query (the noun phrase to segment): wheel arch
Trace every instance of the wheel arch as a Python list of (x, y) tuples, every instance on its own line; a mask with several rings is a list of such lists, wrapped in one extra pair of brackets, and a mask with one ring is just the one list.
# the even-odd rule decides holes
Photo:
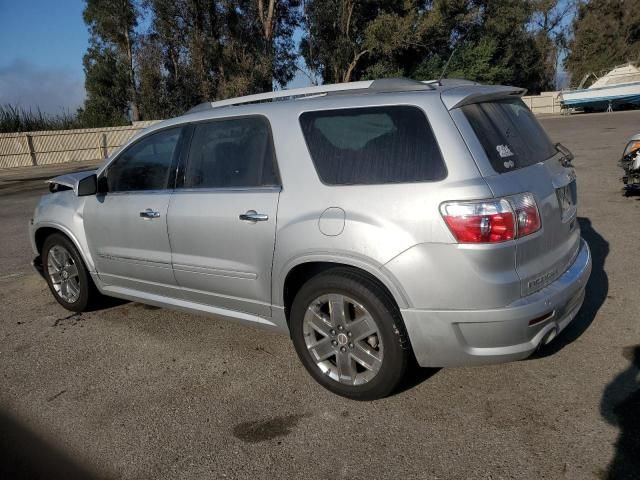
[(92, 260), (86, 253), (78, 240), (72, 232), (63, 226), (56, 224), (40, 224), (35, 229), (33, 234), (34, 238), (34, 244), (39, 255), (41, 255), (43, 246), (46, 238), (53, 234), (58, 233), (63, 235), (71, 241), (79, 253), (89, 272), (94, 272), (95, 270)]
[(405, 308), (409, 306), (406, 295), (396, 280), (381, 268), (377, 268), (366, 263), (354, 259), (334, 258), (326, 258), (322, 256), (316, 257), (306, 257), (290, 262), (284, 270), (285, 273), (281, 276), (283, 280), (274, 298), (276, 302), (283, 306), (288, 325), (290, 309), (296, 294), (305, 283), (315, 276), (329, 269), (342, 267), (364, 276), (378, 285), (388, 293), (398, 308)]

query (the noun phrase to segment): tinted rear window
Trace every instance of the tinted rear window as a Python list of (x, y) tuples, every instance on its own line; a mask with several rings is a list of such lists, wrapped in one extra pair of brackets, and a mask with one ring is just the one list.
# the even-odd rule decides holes
[(303, 133), (316, 169), (321, 180), (328, 185), (376, 184), (433, 181), (445, 179), (447, 173), (443, 159), (430, 126), (423, 112), (416, 107), (404, 106), (393, 106), (321, 111), (303, 113), (300, 118)]
[(495, 171), (502, 173), (526, 167), (546, 160), (556, 153), (555, 147), (542, 127), (531, 112), (520, 99), (507, 99), (496, 101), (473, 104), (462, 107), (464, 113), (481, 143)]
[(189, 188), (245, 188), (280, 185), (276, 169), (274, 152), (269, 125), (265, 117), (245, 117), (211, 121), (197, 124), (191, 142), (189, 158), (185, 174), (184, 187)]

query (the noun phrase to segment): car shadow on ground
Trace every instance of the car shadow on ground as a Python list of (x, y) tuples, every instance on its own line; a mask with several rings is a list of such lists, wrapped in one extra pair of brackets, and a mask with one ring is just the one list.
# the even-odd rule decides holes
[(393, 391), (392, 396), (394, 396), (406, 391), (413, 389), (422, 383), (428, 380), (440, 371), (440, 368), (430, 368), (420, 367), (414, 359), (410, 364), (405, 374), (397, 388)]
[(563, 348), (576, 340), (587, 330), (594, 320), (598, 311), (607, 298), (609, 287), (608, 277), (604, 268), (606, 259), (609, 253), (609, 243), (593, 227), (590, 220), (584, 217), (578, 217), (582, 236), (588, 244), (592, 254), (592, 271), (586, 289), (585, 299), (582, 307), (575, 319), (567, 326), (563, 332), (549, 344), (541, 347), (530, 359), (542, 358), (555, 354)]
[(128, 300), (103, 295), (98, 298), (95, 302), (86, 309), (86, 312), (92, 312), (105, 310), (117, 307), (131, 302)]
[(616, 426), (621, 430), (616, 444), (615, 455), (603, 477), (609, 480), (633, 479), (639, 478), (640, 472), (640, 345), (624, 348), (622, 355), (630, 361), (630, 365), (610, 382), (605, 389), (600, 403), (600, 413), (608, 423)]
[(44, 440), (34, 432), (27, 428), (18, 421), (0, 410), (0, 478), (15, 480), (40, 480), (95, 479), (103, 477), (88, 469), (59, 448)]

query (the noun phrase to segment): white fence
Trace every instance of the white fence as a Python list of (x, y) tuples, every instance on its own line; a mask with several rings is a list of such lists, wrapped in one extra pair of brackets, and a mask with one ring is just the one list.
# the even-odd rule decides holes
[(523, 100), (535, 115), (549, 114), (557, 114), (561, 113), (561, 105), (558, 98), (560, 92), (554, 91), (556, 92), (543, 92), (539, 95), (522, 97)]
[(37, 165), (45, 165), (106, 158), (112, 151), (124, 143), (139, 131), (155, 122), (137, 122), (131, 126), (53, 131), (45, 131), (18, 133), (8, 133), (0, 134), (0, 168), (8, 168)]

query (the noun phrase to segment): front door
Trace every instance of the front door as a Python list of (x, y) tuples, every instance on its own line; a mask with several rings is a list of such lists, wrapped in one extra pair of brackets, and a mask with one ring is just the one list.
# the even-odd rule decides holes
[(269, 317), (271, 313), (271, 273), (276, 231), (276, 219), (280, 185), (268, 121), (261, 115), (199, 123), (194, 126), (192, 140), (181, 186), (175, 190), (170, 202), (168, 214), (168, 227), (172, 250), (172, 264), (177, 282), (185, 299), (204, 304)]
[(150, 134), (127, 148), (101, 173), (99, 183), (106, 186), (106, 192), (88, 198), (84, 210), (84, 223), (89, 247), (100, 279), (108, 285), (133, 289), (150, 293), (175, 295), (176, 284), (171, 265), (171, 251), (167, 231), (167, 214), (174, 181), (181, 129), (177, 127)]

